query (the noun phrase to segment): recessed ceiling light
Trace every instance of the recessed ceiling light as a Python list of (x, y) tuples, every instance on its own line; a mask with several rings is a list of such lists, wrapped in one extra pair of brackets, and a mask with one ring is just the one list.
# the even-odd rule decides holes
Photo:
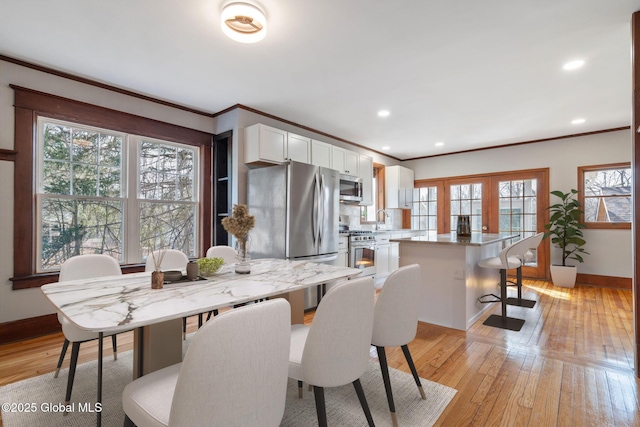
[(378, 116), (382, 117), (386, 117), (390, 115), (390, 112), (387, 110), (382, 110), (378, 112)]
[(581, 67), (585, 64), (585, 60), (574, 60), (564, 64), (563, 67), (564, 70), (573, 70), (577, 69)]
[(583, 118), (578, 118), (571, 121), (571, 124), (578, 125), (576, 124), (581, 124), (585, 123), (586, 120)]
[(435, 145), (436, 147), (440, 147), (444, 145), (444, 142), (436, 142)]
[(266, 19), (264, 13), (254, 5), (248, 3), (238, 2), (226, 4), (221, 13), (221, 26), (222, 30), (227, 36), (236, 41), (244, 43), (254, 43), (260, 41), (265, 37), (267, 29)]
[(382, 150), (388, 150), (391, 148), (388, 146), (384, 146), (383, 145)]

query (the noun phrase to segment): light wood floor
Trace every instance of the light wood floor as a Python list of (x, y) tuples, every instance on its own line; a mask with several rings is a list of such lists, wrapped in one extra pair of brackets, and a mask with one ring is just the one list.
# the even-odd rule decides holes
[[(526, 322), (521, 332), (507, 331), (482, 325), (482, 321), (491, 313), (500, 314), (498, 303), (467, 332), (420, 323), (416, 339), (409, 346), (421, 377), (455, 388), (458, 392), (439, 420), (438, 426), (640, 426), (639, 381), (633, 372), (632, 292), (581, 286), (564, 290), (544, 281), (526, 281), (525, 297), (539, 301), (533, 309), (509, 306), (509, 316), (525, 318)], [(54, 371), (63, 339), (62, 333), (0, 346), (0, 385)], [(401, 349), (388, 349), (389, 366), (409, 372)], [(81, 345), (80, 363), (97, 358), (97, 345), (89, 343)], [(132, 333), (118, 335), (119, 352), (132, 349)], [(193, 317), (188, 328), (194, 332), (197, 326)], [(108, 340), (105, 344), (107, 358), (112, 354)], [(313, 316), (311, 312), (305, 316), (305, 322), (310, 322)], [(402, 402), (396, 402), (397, 412), (402, 411)], [(61, 379), (61, 394), (67, 384)]]

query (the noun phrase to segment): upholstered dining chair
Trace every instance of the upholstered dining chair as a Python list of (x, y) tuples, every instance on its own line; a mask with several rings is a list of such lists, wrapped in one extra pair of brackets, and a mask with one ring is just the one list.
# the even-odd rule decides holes
[[(167, 249), (162, 259), (161, 265), (159, 266), (161, 270), (185, 270), (189, 261), (188, 256), (179, 250), (173, 249)], [(147, 256), (145, 271), (154, 271), (155, 267), (154, 258), (159, 260), (161, 253), (160, 249), (156, 251), (154, 251), (153, 256), (151, 254)], [(183, 320), (183, 339), (186, 339), (186, 332), (187, 320), (186, 316)]]
[(327, 427), (327, 421), (323, 388), (340, 386), (352, 383), (355, 389), (369, 425), (374, 425), (370, 411), (359, 379), (367, 369), (372, 335), (374, 303), (374, 288), (373, 277), (364, 277), (343, 282), (331, 288), (323, 298), (317, 308), (311, 326), (295, 324), (291, 326), (291, 347), (289, 359), (289, 377), (298, 380), (299, 394), (301, 394), (303, 381), (313, 386), (318, 422), (321, 427)]
[(419, 265), (414, 264), (401, 267), (390, 274), (385, 281), (377, 299), (374, 310), (374, 318), (372, 339), (371, 344), (376, 347), (392, 420), (393, 427), (397, 427), (398, 425), (386, 357), (385, 347), (401, 347), (422, 398), (426, 398), (421, 382), (411, 356), (408, 345), (416, 336), (420, 297), (421, 270)]
[[(98, 254), (87, 254), (72, 257), (65, 261), (61, 267), (59, 275), (59, 282), (63, 282), (81, 279), (88, 279), (100, 277), (117, 276), (122, 275), (120, 266), (114, 258), (108, 255)], [(72, 344), (72, 348), (65, 401), (67, 403), (70, 401), (77, 363), (80, 346), (81, 343), (97, 339), (99, 338), (99, 334), (95, 332), (86, 331), (76, 326), (58, 312), (58, 318), (65, 338), (55, 373), (53, 377), (57, 378), (70, 342)], [(114, 360), (117, 360), (117, 347), (116, 334), (114, 333), (112, 337)]]
[(206, 253), (206, 258), (222, 258), (226, 264), (236, 263), (237, 259), (236, 258), (237, 254), (234, 248), (224, 245), (216, 245), (218, 246), (213, 246), (208, 249)]
[(263, 303), (250, 305), (223, 313), (205, 324), (194, 336), (185, 356), (184, 361), (141, 377), (128, 384), (124, 389), (122, 397), (123, 408), (126, 415), (124, 426), (135, 424), (139, 427), (156, 426), (194, 427), (199, 426), (275, 427), (280, 424), (284, 411), (288, 378), (287, 374), (290, 334), (290, 305), (285, 299), (275, 299)]
[[(161, 270), (184, 270), (189, 261), (188, 256), (179, 250), (173, 249), (167, 249), (162, 259), (160, 267)], [(152, 255), (147, 256), (145, 271), (155, 271), (154, 258), (159, 260), (160, 251), (154, 251), (153, 257)]]
[[(492, 294), (484, 295), (478, 298), (479, 302), (484, 303), (501, 302), (501, 315), (491, 315), (482, 323), (485, 325), (515, 331), (520, 331), (525, 322), (523, 319), (513, 318), (507, 316), (507, 270), (512, 269), (520, 269), (523, 263), (521, 256), (532, 248), (530, 239), (522, 239), (507, 246), (500, 251), (499, 256), (483, 259), (478, 262), (478, 266), (489, 269), (498, 269), (500, 273), (500, 296)], [(493, 297), (493, 300), (485, 300), (486, 297)]]
[[(206, 253), (206, 258), (222, 258), (226, 264), (231, 264), (237, 261), (236, 257), (237, 253), (234, 248), (224, 245), (217, 245), (209, 248)], [(218, 310), (216, 309), (209, 312), (206, 320), (209, 321), (211, 317), (218, 314)], [(199, 315), (199, 326), (202, 322), (202, 315)]]

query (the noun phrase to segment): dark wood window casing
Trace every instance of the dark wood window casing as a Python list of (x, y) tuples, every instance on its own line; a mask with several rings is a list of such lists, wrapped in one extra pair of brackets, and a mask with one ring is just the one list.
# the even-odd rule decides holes
[[(588, 172), (611, 169), (631, 169), (631, 163), (626, 162), (624, 163), (620, 163), (600, 165), (578, 167), (578, 200), (580, 201), (583, 211), (585, 206), (585, 180), (584, 173)], [(586, 216), (583, 213), (581, 220), (589, 229), (631, 229), (631, 221), (627, 222), (587, 222), (584, 217)], [(631, 196), (628, 197), (631, 201)]]
[[(199, 225), (200, 229), (199, 242), (199, 252), (203, 254), (211, 243), (211, 179), (212, 173), (211, 152), (213, 135), (196, 130), (57, 96), (17, 86), (11, 85), (15, 95), (15, 143), (14, 204), (14, 266), (13, 289), (30, 288), (57, 281), (58, 273), (49, 273), (35, 274), (35, 227), (36, 221), (35, 200), (34, 161), (36, 152), (37, 118), (41, 116), (153, 138), (200, 147), (200, 192)], [(143, 271), (144, 265), (123, 265), (123, 273)]]

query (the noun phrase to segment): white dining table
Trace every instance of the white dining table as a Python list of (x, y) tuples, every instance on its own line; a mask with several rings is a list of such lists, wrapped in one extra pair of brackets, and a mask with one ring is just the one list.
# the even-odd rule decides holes
[[(182, 360), (182, 318), (221, 308), (276, 296), (288, 298), (292, 306), (292, 323), (301, 323), (303, 318), (303, 289), (310, 287), (352, 278), (362, 273), (357, 269), (310, 262), (275, 259), (258, 259), (251, 261), (251, 274), (237, 274), (234, 270), (234, 264), (224, 265), (218, 273), (203, 280), (165, 284), (162, 289), (151, 289), (151, 272), (61, 282), (44, 285), (40, 289), (58, 311), (79, 328), (99, 333), (98, 384), (98, 402), (102, 401), (102, 338), (105, 334), (134, 329), (134, 378)], [(97, 425), (101, 426), (101, 412), (97, 412)]]

